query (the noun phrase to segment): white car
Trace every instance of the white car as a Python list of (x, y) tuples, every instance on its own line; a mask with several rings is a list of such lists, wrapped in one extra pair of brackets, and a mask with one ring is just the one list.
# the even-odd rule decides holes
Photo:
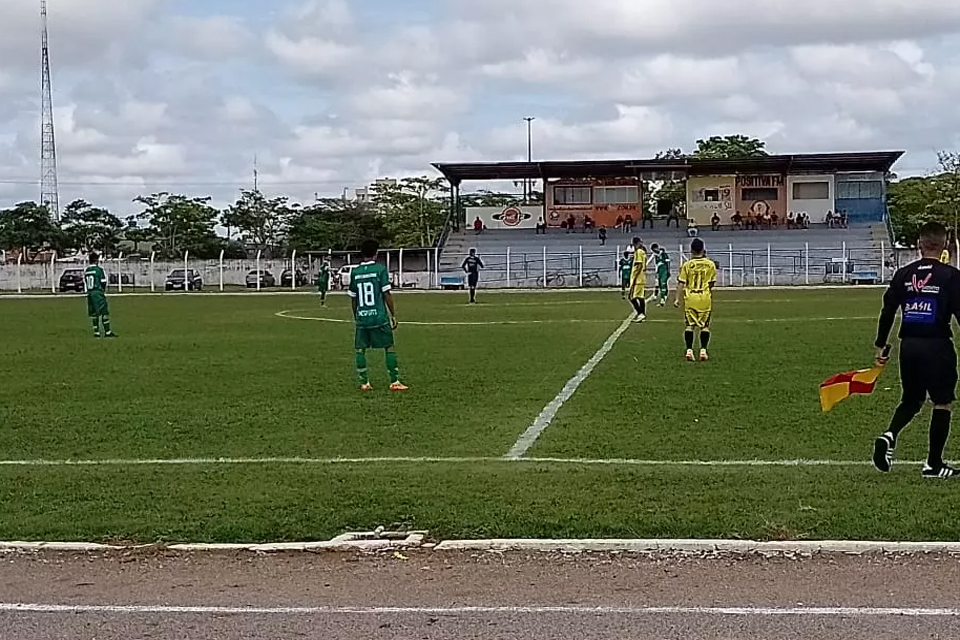
[(337, 271), (337, 280), (341, 289), (346, 289), (349, 287), (351, 280), (351, 274), (353, 269), (354, 269), (359, 265), (344, 265)]

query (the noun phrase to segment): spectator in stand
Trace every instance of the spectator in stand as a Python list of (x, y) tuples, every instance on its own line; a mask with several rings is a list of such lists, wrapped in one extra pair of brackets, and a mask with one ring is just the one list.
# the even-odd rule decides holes
[(627, 233), (631, 233), (635, 225), (635, 223), (631, 214), (627, 214), (624, 221), (624, 231)]
[(687, 234), (689, 238), (698, 237), (699, 233), (695, 220), (692, 218), (687, 218)]
[(677, 228), (679, 229), (680, 223), (680, 218), (678, 213), (675, 207), (671, 209), (671, 210), (667, 218), (667, 228), (669, 228), (671, 221), (675, 222)]
[(770, 218), (772, 227), (777, 227), (779, 224), (779, 217), (775, 210), (771, 214)]
[(536, 227), (536, 234), (546, 234), (547, 226), (544, 217), (541, 215), (538, 220)]
[(649, 223), (650, 228), (653, 229), (654, 225), (653, 215), (641, 215), (641, 229), (645, 229)]
[(600, 241), (601, 246), (605, 245), (607, 238), (607, 230), (605, 226), (601, 226), (598, 233), (598, 237)]
[(715, 212), (711, 219), (711, 227), (713, 231), (718, 231), (720, 227), (721, 220), (719, 214)]
[(473, 224), (474, 232), (477, 236), (483, 231), (484, 227), (483, 223), (478, 215)]
[(835, 224), (833, 211), (828, 211), (825, 216), (825, 222), (829, 228), (834, 228)]
[(743, 226), (743, 217), (738, 210), (732, 217), (731, 219), (733, 223), (734, 229), (738, 230), (742, 230)]
[(846, 210), (842, 210), (839, 216), (840, 228), (846, 229), (848, 225), (848, 215)]
[(796, 222), (794, 214), (792, 211), (789, 211), (787, 215), (786, 222), (786, 229), (792, 229), (796, 226)]
[(745, 228), (748, 230), (757, 230), (757, 221), (752, 211), (748, 211), (745, 221)]
[(583, 223), (584, 232), (589, 233), (595, 228), (595, 224), (593, 220), (589, 215), (585, 215)]
[(620, 232), (624, 232), (624, 224), (625, 220), (623, 215), (619, 215), (616, 220), (615, 229)]
[(576, 219), (574, 215), (570, 214), (567, 219), (567, 233), (572, 233), (575, 229), (576, 223)]

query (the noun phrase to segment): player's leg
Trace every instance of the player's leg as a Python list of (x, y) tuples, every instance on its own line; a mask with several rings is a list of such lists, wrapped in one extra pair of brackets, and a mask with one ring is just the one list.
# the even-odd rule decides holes
[(698, 323), (700, 330), (700, 361), (706, 361), (709, 359), (707, 350), (708, 348), (711, 336), (710, 321), (711, 313), (710, 311), (706, 311), (699, 314)]
[(470, 296), (470, 303), (476, 303), (476, 291), (479, 277), (475, 274), (469, 274), (468, 277), (468, 281)]
[(98, 309), (92, 294), (88, 293), (87, 297), (88, 317), (90, 318), (93, 328), (94, 338), (100, 338), (100, 318)]
[(371, 390), (372, 388), (369, 381), (366, 351), (370, 346), (369, 329), (357, 326), (355, 336), (355, 366), (357, 375), (361, 390)]
[(684, 335), (686, 351), (685, 352), (685, 358), (689, 361), (695, 361), (693, 347), (695, 336), (696, 321), (694, 312), (690, 308), (685, 306), (684, 309), (684, 316), (685, 328)]
[(105, 337), (111, 338), (115, 338), (116, 336), (112, 331), (111, 327), (108, 302), (105, 296), (101, 294), (98, 309), (98, 314), (100, 317), (103, 327)]
[(930, 425), (928, 458), (923, 471), (924, 478), (947, 478), (960, 477), (958, 470), (946, 464), (943, 457), (944, 451), (949, 435), (953, 404), (957, 379), (956, 354), (952, 343), (946, 341), (930, 355), (931, 365), (927, 370), (929, 395), (934, 405)]
[(892, 417), (887, 431), (875, 440), (873, 460), (875, 467), (882, 472), (888, 472), (891, 468), (898, 439), (901, 433), (921, 410), (926, 399), (927, 391), (924, 384), (922, 354), (918, 352), (913, 341), (907, 340), (902, 342), (899, 357), (899, 363), (902, 392), (901, 400)]
[(666, 277), (661, 277), (659, 283), (659, 303), (660, 307), (665, 306), (669, 291), (668, 282), (668, 276)]
[(319, 290), (320, 296), (321, 306), (325, 306), (325, 303), (327, 295), (327, 287), (321, 287)]
[(404, 391), (408, 388), (400, 382), (400, 377), (398, 359), (395, 349), (393, 332), (390, 326), (385, 326), (377, 329), (373, 341), (376, 346), (385, 350), (385, 362), (390, 380), (390, 389), (394, 391)]

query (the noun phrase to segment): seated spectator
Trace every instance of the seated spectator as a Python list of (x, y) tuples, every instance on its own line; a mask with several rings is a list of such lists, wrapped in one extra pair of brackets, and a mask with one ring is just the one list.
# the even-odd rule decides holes
[(671, 221), (675, 222), (678, 229), (680, 225), (679, 219), (680, 220), (679, 214), (675, 208), (672, 208), (667, 218), (667, 228), (669, 228)]
[(572, 214), (567, 217), (567, 233), (570, 233), (574, 231), (576, 226), (576, 219)]
[(695, 221), (691, 218), (687, 218), (687, 233), (688, 237), (698, 237), (699, 232)]
[(825, 222), (829, 228), (834, 228), (835, 224), (835, 220), (834, 215), (832, 211), (828, 211), (825, 216)]
[(720, 227), (720, 223), (721, 221), (720, 217), (718, 213), (714, 213), (711, 219), (711, 226), (713, 231), (718, 231)]
[(592, 231), (595, 227), (594, 221), (589, 215), (585, 215), (583, 223), (584, 231), (588, 232)]
[(791, 229), (795, 228), (796, 224), (794, 213), (791, 211), (789, 211), (786, 218), (786, 228)]
[(739, 211), (738, 211), (732, 216), (731, 220), (735, 229), (740, 230), (743, 228), (743, 218)]
[(631, 233), (634, 227), (634, 222), (633, 218), (631, 214), (627, 214), (624, 221), (624, 231), (627, 233)]
[(538, 219), (536, 226), (536, 234), (541, 234), (541, 233), (545, 235), (546, 233), (547, 226), (543, 216), (541, 215)]
[(757, 220), (752, 212), (748, 212), (746, 219), (746, 226), (745, 224), (747, 230), (757, 230)]
[(839, 220), (840, 228), (847, 228), (848, 224), (848, 215), (846, 210), (840, 211)]
[(474, 232), (478, 235), (483, 231), (484, 227), (483, 223), (478, 215), (473, 224)]
[(624, 230), (624, 226), (625, 220), (623, 215), (619, 215), (616, 220), (615, 229), (622, 232)]
[(779, 224), (779, 217), (778, 215), (775, 211), (771, 213), (770, 219), (772, 227), (777, 227)]

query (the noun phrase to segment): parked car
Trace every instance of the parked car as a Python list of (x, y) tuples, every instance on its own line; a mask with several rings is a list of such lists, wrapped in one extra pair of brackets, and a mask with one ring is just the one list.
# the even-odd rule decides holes
[(309, 285), (308, 275), (299, 269), (297, 269), (295, 273), (296, 283), (297, 284), (293, 285), (293, 277), (290, 269), (286, 269), (282, 272), (280, 280), (282, 287), (288, 288), (292, 286), (299, 287)]
[(184, 274), (185, 270), (181, 268), (172, 270), (165, 280), (165, 291), (171, 291), (175, 290), (188, 291), (193, 290), (198, 291), (202, 290), (203, 282), (198, 270), (188, 268), (186, 278)]
[(245, 281), (247, 288), (256, 288), (259, 280), (260, 287), (263, 288), (276, 287), (276, 278), (271, 272), (262, 269), (258, 271), (256, 270), (251, 270), (246, 276)]
[(336, 274), (335, 279), (335, 284), (341, 289), (346, 289), (350, 286), (352, 270), (359, 265), (343, 265)]
[(81, 293), (85, 291), (84, 276), (84, 270), (77, 268), (71, 268), (65, 270), (62, 274), (59, 281), (59, 292), (65, 292), (71, 290)]

